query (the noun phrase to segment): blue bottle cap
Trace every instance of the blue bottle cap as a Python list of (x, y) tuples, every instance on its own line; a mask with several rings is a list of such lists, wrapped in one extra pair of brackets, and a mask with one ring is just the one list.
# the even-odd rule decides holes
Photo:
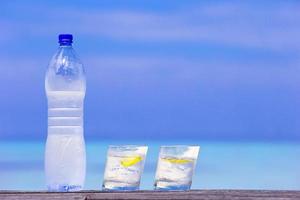
[(73, 38), (72, 34), (60, 34), (58, 38), (59, 38), (59, 41), (60, 45), (71, 45), (73, 41)]

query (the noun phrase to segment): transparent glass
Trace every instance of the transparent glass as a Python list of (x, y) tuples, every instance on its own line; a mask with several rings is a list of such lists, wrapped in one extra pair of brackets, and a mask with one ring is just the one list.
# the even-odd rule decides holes
[(141, 176), (143, 172), (148, 146), (124, 145), (121, 146), (109, 146), (107, 156), (106, 166), (105, 169), (103, 185), (103, 190), (138, 190), (139, 188)]
[(86, 155), (84, 138), (83, 115), (84, 100), (86, 88), (86, 81), (84, 69), (82, 64), (71, 45), (59, 46), (58, 50), (52, 58), (48, 67), (45, 79), (45, 87), (48, 103), (48, 132), (45, 153), (45, 163), (46, 183), (49, 191), (57, 191), (61, 192), (74, 191), (80, 190), (84, 187), (86, 168)]
[(65, 46), (59, 46), (56, 52), (52, 58), (47, 69), (45, 81), (45, 85), (46, 93), (54, 91), (69, 91), (80, 92), (85, 93), (86, 87), (86, 82), (85, 71), (82, 63), (79, 59), (75, 51), (71, 45), (67, 45)]
[(196, 163), (200, 147), (198, 146), (191, 146), (178, 145), (174, 146), (161, 146), (160, 150), (157, 167), (154, 186), (156, 190), (189, 190), (191, 186)]

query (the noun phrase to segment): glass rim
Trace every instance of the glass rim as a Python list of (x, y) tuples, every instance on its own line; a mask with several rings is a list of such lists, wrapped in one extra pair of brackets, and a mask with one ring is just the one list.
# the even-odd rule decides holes
[(108, 145), (108, 148), (122, 148), (126, 147), (133, 148), (145, 147), (148, 148), (148, 146), (144, 145)]

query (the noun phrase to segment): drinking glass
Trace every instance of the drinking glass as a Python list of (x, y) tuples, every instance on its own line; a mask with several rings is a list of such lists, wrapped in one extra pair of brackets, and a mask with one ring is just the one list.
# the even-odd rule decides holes
[(200, 147), (198, 146), (174, 145), (176, 146), (161, 146), (158, 161), (155, 179), (155, 183), (154, 185), (156, 190), (189, 190), (192, 183), (192, 179)]
[(125, 145), (120, 146), (109, 146), (107, 155), (107, 159), (105, 169), (103, 185), (103, 190), (138, 190), (140, 183), (141, 175), (143, 171), (146, 155), (148, 147), (147, 146)]

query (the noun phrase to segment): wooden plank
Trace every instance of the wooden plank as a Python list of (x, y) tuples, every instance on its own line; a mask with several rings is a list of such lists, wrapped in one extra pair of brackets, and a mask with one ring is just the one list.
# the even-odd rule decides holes
[(66, 193), (42, 192), (33, 192), (11, 191), (0, 191), (0, 200), (38, 200), (42, 199), (49, 200), (47, 199), (59, 200), (63, 199), (78, 200), (91, 200), (114, 199), (137, 199), (148, 200), (155, 199), (168, 200), (172, 199), (176, 200), (183, 199), (216, 200), (222, 199), (227, 200), (282, 200), (293, 200), (300, 199), (300, 191), (288, 191), (254, 190), (193, 190), (189, 191), (177, 191), (179, 192), (172, 191), (168, 192), (156, 191), (146, 191), (124, 192), (114, 192), (92, 191), (70, 192)]

